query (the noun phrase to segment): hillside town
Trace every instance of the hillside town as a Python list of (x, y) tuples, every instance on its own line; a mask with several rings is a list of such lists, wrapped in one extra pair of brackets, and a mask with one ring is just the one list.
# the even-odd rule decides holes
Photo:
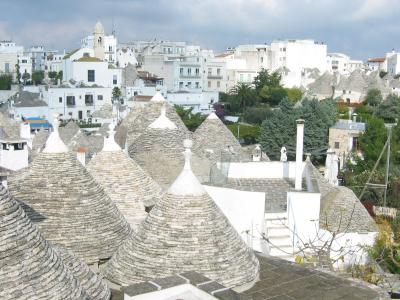
[(27, 47), (10, 40), (0, 41), (0, 299), (92, 299), (159, 300), (188, 299), (387, 299), (400, 297), (400, 54), (394, 49), (365, 61), (335, 52), (326, 43), (308, 39), (275, 40), (264, 44), (241, 44), (218, 52), (187, 42), (156, 39), (121, 42), (114, 30), (96, 21), (89, 36), (83, 36), (74, 49), (58, 50), (39, 45)]

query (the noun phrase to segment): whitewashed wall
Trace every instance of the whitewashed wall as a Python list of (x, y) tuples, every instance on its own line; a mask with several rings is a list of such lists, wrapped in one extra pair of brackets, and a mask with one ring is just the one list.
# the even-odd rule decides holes
[(233, 226), (250, 248), (256, 251), (266, 253), (266, 243), (261, 238), (262, 234), (265, 230), (264, 216), (265, 208), (265, 193), (257, 192), (250, 192), (218, 187), (204, 186), (206, 190)]

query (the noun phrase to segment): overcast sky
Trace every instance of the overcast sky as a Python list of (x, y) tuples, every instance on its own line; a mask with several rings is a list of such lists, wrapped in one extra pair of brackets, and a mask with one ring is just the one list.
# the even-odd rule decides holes
[(164, 39), (186, 41), (220, 52), (230, 46), (248, 43), (268, 43), (276, 39), (293, 39), (310, 38), (328, 44), (328, 52), (343, 52), (356, 59), (381, 56), (393, 49), (400, 51), (400, 0), (69, 0), (65, 1), (53, 0), (1, 0), (0, 23), (0, 40), (11, 39), (26, 47), (36, 44), (42, 44), (49, 48), (63, 50), (77, 47), (81, 38), (93, 31), (94, 25), (98, 19), (103, 23), (107, 33), (111, 33), (113, 20), (119, 41), (126, 42), (141, 39)]

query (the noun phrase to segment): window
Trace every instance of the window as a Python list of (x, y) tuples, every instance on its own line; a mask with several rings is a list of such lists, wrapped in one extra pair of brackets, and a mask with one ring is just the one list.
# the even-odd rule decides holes
[(219, 68), (217, 68), (217, 74), (219, 77), (221, 73), (221, 69)]
[(210, 68), (208, 68), (208, 76), (211, 76), (212, 74), (212, 69)]
[(189, 76), (190, 76), (192, 72), (191, 68), (188, 68), (187, 72)]
[(243, 82), (244, 80), (244, 75), (242, 74), (240, 74), (240, 82)]
[(74, 113), (70, 112), (68, 114), (71, 118), (73, 114)]
[(91, 111), (89, 110), (87, 110), (87, 116), (89, 119), (91, 115)]
[(199, 68), (196, 68), (195, 71), (197, 77), (199, 74)]
[(101, 100), (99, 101), (103, 100), (103, 95), (98, 95), (97, 98), (97, 100)]
[(88, 82), (95, 82), (95, 70), (88, 70)]
[(59, 103), (62, 103), (62, 97), (59, 97)]
[(109, 50), (108, 48), (109, 52), (110, 52), (114, 51), (112, 50), (112, 46), (109, 46)]
[(75, 106), (75, 96), (68, 96), (66, 97), (67, 105), (68, 106)]
[(180, 75), (183, 75), (183, 68), (180, 68)]
[(24, 59), (20, 62), (25, 63), (27, 63), (27, 61), (28, 60)]
[(199, 82), (196, 82), (195, 85), (198, 90), (199, 87)]
[(116, 85), (117, 83), (117, 75), (113, 75), (113, 84)]
[(179, 82), (179, 88), (182, 89), (183, 87), (183, 82)]
[(90, 95), (85, 95), (85, 105), (93, 105), (93, 95), (89, 94)]
[(22, 143), (15, 143), (14, 146), (14, 150), (23, 150), (24, 148), (24, 144)]
[(220, 81), (217, 81), (217, 88), (220, 88)]
[(9, 73), (10, 71), (10, 63), (5, 63), (4, 66), (5, 73)]
[(208, 81), (208, 88), (211, 88), (211, 81)]
[(261, 63), (263, 63), (263, 57), (261, 57), (260, 60)]
[(109, 61), (113, 61), (113, 58), (111, 54), (109, 54)]
[(334, 144), (334, 148), (337, 149), (339, 149), (340, 145), (340, 143), (339, 142), (335, 142)]
[(187, 85), (187, 87), (191, 88), (191, 82), (188, 82)]

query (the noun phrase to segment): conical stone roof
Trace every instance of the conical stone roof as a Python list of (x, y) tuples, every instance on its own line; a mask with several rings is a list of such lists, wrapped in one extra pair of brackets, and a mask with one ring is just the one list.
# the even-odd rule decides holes
[(136, 228), (139, 222), (143, 220), (147, 215), (144, 208), (152, 206), (161, 198), (162, 192), (161, 187), (134, 161), (128, 155), (124, 153), (114, 140), (114, 132), (111, 131), (105, 141), (103, 150), (94, 156), (87, 166), (88, 171), (92, 174), (96, 181), (100, 183), (104, 189), (130, 224), (132, 228)]
[(0, 128), (2, 128), (7, 136), (9, 138), (16, 139), (20, 138), (20, 127), (19, 123), (12, 119), (8, 117), (6, 112), (0, 112)]
[[(129, 146), (129, 156), (133, 159), (159, 184), (166, 189), (176, 178), (179, 174), (185, 161), (181, 154), (184, 151), (183, 142), (186, 136), (173, 121), (169, 119), (165, 113), (165, 111), (161, 106), (161, 115), (149, 125), (147, 129)], [(194, 172), (202, 182), (208, 182), (210, 171), (210, 161), (204, 157), (196, 154), (193, 157), (193, 168)]]
[(239, 142), (228, 128), (222, 122), (215, 113), (211, 113), (196, 130), (193, 136), (195, 151), (198, 153), (204, 153), (214, 161), (218, 161), (228, 159), (231, 161), (240, 161), (242, 157), (242, 149)]
[(106, 300), (110, 299), (111, 295), (111, 291), (102, 277), (94, 273), (88, 266), (84, 261), (78, 258), (72, 253), (64, 248), (58, 245), (53, 245), (52, 247), (63, 262), (77, 280), (78, 280), (88, 296), (92, 299), (101, 300)]
[(42, 151), (49, 136), (49, 132), (45, 130), (40, 130), (40, 131), (36, 133), (33, 139), (32, 144), (31, 158), (34, 159), (37, 155), (39, 153)]
[(185, 160), (185, 165), (181, 173), (160, 201), (158, 201), (145, 220), (139, 226), (136, 232), (128, 239), (124, 243), (113, 256), (104, 269), (105, 275), (108, 279), (124, 286), (137, 282), (160, 278), (187, 271), (196, 271), (228, 287), (250, 285), (258, 278), (259, 263), (252, 250), (249, 249), (221, 211), (207, 193), (191, 170), (190, 163), (190, 141), (186, 141)]
[(88, 299), (80, 284), (64, 264), (61, 259), (42, 236), (35, 225), (33, 225), (19, 204), (11, 197), (6, 189), (0, 185), (0, 299), (4, 300), (25, 299)]
[(59, 128), (59, 133), (62, 140), (67, 146), (71, 140), (80, 130), (79, 126), (73, 121), (69, 121), (64, 127)]
[(134, 141), (138, 137), (145, 131), (147, 127), (159, 117), (161, 108), (164, 106), (166, 107), (166, 116), (174, 123), (175, 123), (181, 133), (185, 138), (190, 137), (190, 133), (179, 116), (176, 112), (175, 108), (168, 104), (161, 94), (157, 93), (146, 106), (143, 107), (138, 115), (134, 118), (132, 122), (125, 122), (124, 124), (127, 128), (127, 142), (129, 147)]
[(130, 227), (115, 205), (100, 186), (78, 161), (73, 154), (68, 152), (67, 148), (58, 135), (57, 125), (54, 125), (55, 131), (51, 133), (44, 150), (36, 158), (21, 181), (9, 181), (9, 187), (15, 198), (23, 203), (27, 213), (31, 220), (38, 225), (44, 237), (55, 244), (59, 244), (74, 252), (79, 257), (90, 263), (109, 258), (131, 231)]

